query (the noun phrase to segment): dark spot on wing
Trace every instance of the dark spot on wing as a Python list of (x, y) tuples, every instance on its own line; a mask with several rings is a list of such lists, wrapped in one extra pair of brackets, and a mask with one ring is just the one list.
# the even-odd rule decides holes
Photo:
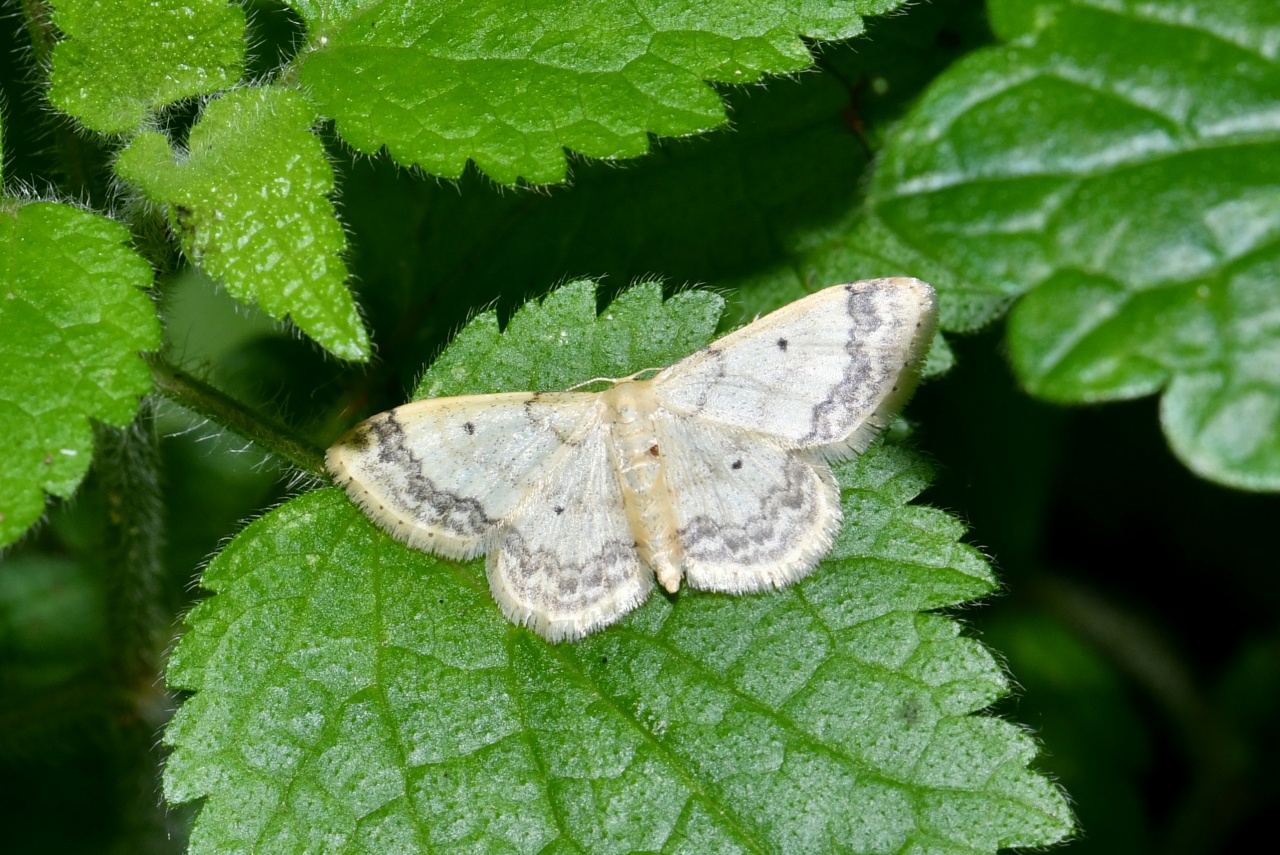
[(785, 352), (788, 348), (789, 344), (788, 340), (785, 338), (779, 338), (777, 341), (777, 345), (780, 350)]
[(340, 444), (351, 448), (359, 452), (365, 452), (369, 450), (372, 444), (372, 430), (370, 426), (366, 424), (360, 424), (349, 432), (341, 439)]
[(554, 513), (558, 515), (562, 514), (565, 509), (563, 506), (554, 506)]
[(475, 435), (475, 425), (469, 421), (464, 424), (464, 428), (465, 432), (469, 435)]
[(739, 458), (731, 464), (731, 468), (735, 470), (739, 470), (743, 467), (743, 463)]

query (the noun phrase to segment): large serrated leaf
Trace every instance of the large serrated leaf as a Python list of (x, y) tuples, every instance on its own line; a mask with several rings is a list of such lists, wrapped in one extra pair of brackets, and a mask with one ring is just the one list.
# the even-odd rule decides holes
[(36, 202), (0, 211), (0, 460), (0, 545), (11, 543), (43, 514), (46, 494), (69, 497), (88, 470), (93, 450), (91, 419), (118, 426), (128, 425), (137, 412), (139, 397), (151, 391), (150, 371), (137, 353), (159, 348), (160, 330), (154, 307), (144, 291), (152, 282), (152, 269), (128, 245), (130, 236), (123, 227), (106, 218), (64, 205)]
[(1191, 0), (1154, 4), (1126, 0), (1023, 3), (999, 0), (991, 4), (992, 20), (1009, 45), (976, 53), (939, 78), (891, 140), (869, 191), (876, 219), (910, 250), (954, 270), (959, 301), (986, 308), (970, 324), (992, 317), (1009, 299), (1024, 295), (1009, 317), (1010, 353), (1020, 380), (1033, 393), (1054, 401), (1081, 402), (1129, 398), (1163, 391), (1161, 419), (1172, 448), (1189, 467), (1205, 477), (1247, 489), (1280, 490), (1280, 119), (1274, 104), (1280, 85), (1280, 6), (1268, 0)]
[(137, 129), (149, 112), (184, 98), (217, 92), (234, 84), (243, 71), (245, 48), (245, 14), (238, 5), (218, 0), (56, 0), (51, 21), (68, 37), (54, 48), (49, 103), (80, 120), (86, 127), (105, 133), (123, 133)]
[(441, 176), (459, 177), (469, 158), (498, 182), (556, 183), (566, 176), (566, 149), (597, 158), (630, 158), (648, 151), (650, 133), (681, 137), (723, 125), (726, 116), (719, 96), (705, 81), (746, 84), (768, 74), (799, 72), (813, 63), (801, 36), (825, 40), (849, 38), (862, 32), (864, 15), (884, 13), (899, 5), (898, 0), (839, 0), (829, 3), (756, 2), (621, 4), (601, 0), (547, 1), (512, 6), (497, 0), (416, 5), (406, 1), (350, 5), (324, 0), (296, 0), (292, 3), (311, 30), (311, 50), (300, 57), (300, 79), (347, 142), (370, 154), (385, 146), (396, 160)]
[[(481, 562), (460, 564), (408, 549), (379, 531), (336, 489), (303, 495), (250, 525), (209, 565), (203, 583), (217, 594), (195, 609), (170, 664), (170, 684), (196, 692), (170, 726), (166, 789), (171, 801), (207, 798), (192, 838), (193, 852), (325, 850), (336, 852), (992, 852), (1002, 846), (1049, 844), (1070, 832), (1069, 810), (1057, 789), (1027, 768), (1035, 745), (1013, 725), (976, 714), (1008, 689), (991, 655), (947, 617), (921, 613), (981, 597), (994, 587), (990, 569), (976, 551), (958, 542), (964, 527), (942, 512), (906, 505), (928, 482), (928, 468), (902, 448), (881, 445), (839, 471), (848, 521), (829, 557), (812, 577), (782, 592), (745, 597), (692, 593), (656, 596), (620, 624), (574, 644), (553, 645), (503, 619), (488, 593)], [(596, 318), (594, 289), (577, 283), (516, 314), (504, 334), (488, 314), (475, 320), (424, 377), (419, 391), (458, 393), (534, 387), (638, 370), (703, 344), (715, 326), (716, 296), (690, 293), (663, 304), (656, 285), (633, 290)]]
[(341, 257), (347, 242), (330, 198), (335, 177), (319, 140), (309, 131), (315, 117), (313, 107), (294, 92), (270, 88), (237, 90), (210, 103), (189, 137), (188, 151), (176, 161), (164, 135), (153, 132), (141, 133), (121, 155), (116, 169), (123, 177), (140, 185), (151, 199), (166, 205), (172, 226), (190, 256), (240, 301), (256, 301), (272, 318), (287, 319), (336, 356), (354, 361), (369, 358), (368, 336), (346, 284), (347, 269)]

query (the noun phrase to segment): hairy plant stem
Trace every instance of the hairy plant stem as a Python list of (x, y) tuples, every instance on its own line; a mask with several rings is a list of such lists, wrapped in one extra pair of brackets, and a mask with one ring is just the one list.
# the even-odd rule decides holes
[(296, 436), (290, 429), (265, 417), (218, 389), (177, 368), (159, 355), (147, 355), (157, 389), (162, 395), (248, 440), (310, 475), (327, 479), (322, 451)]
[(101, 557), (106, 571), (106, 609), (108, 633), (106, 664), (108, 675), (120, 699), (112, 721), (116, 750), (122, 773), (119, 778), (122, 831), (117, 843), (124, 850), (142, 853), (164, 851), (167, 834), (156, 774), (160, 761), (155, 736), (172, 712), (173, 703), (160, 678), (163, 650), (170, 637), (171, 615), (164, 596), (164, 506), (160, 481), (161, 459), (151, 403), (144, 402), (135, 421), (124, 429), (96, 426), (94, 472), (106, 506), (105, 540)]
[(34, 63), (41, 68), (46, 67), (52, 53), (53, 47), (57, 41), (51, 19), (51, 10), (49, 4), (43, 0), (22, 0), (22, 12), (28, 34), (31, 41)]
[(164, 511), (160, 483), (160, 452), (150, 405), (144, 402), (136, 420), (123, 430), (99, 425), (95, 428), (95, 473), (106, 502), (108, 540), (103, 554), (108, 570), (108, 614), (112, 667), (126, 683), (139, 678), (152, 678), (156, 674), (165, 640), (161, 627), (166, 621), (160, 593), (163, 575)]
[[(64, 172), (66, 178), (60, 189), (72, 197), (101, 208), (108, 200), (106, 172), (107, 156), (97, 143), (81, 136), (67, 122), (59, 122), (48, 126), (44, 132), (50, 136), (59, 154), (57, 164)], [(31, 47), (31, 74), (39, 80), (41, 89), (47, 84), (54, 49), (58, 42), (57, 31), (53, 24), (51, 4), (45, 0), (21, 0), (22, 13)]]

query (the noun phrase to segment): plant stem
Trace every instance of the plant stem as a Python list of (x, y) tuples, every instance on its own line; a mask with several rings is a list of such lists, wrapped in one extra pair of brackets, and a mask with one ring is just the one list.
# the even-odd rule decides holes
[(164, 511), (160, 485), (160, 452), (150, 405), (145, 401), (135, 422), (123, 429), (97, 425), (95, 440), (95, 472), (106, 502), (108, 530), (104, 553), (108, 576), (107, 595), (112, 667), (125, 686), (139, 679), (154, 680), (164, 643), (161, 627), (167, 623), (160, 592), (163, 573)]
[(112, 722), (117, 760), (121, 767), (117, 795), (121, 803), (122, 846), (135, 853), (161, 852), (164, 848), (164, 818), (155, 774), (160, 758), (154, 735), (172, 713), (173, 701), (161, 682), (160, 669), (171, 617), (164, 601), (164, 505), (160, 482), (161, 461), (151, 402), (144, 402), (135, 421), (124, 429), (96, 426), (94, 472), (106, 503), (106, 525), (102, 556), (105, 571), (108, 638), (106, 661), (108, 678), (119, 693), (120, 703)]
[[(65, 177), (61, 189), (70, 196), (103, 208), (108, 200), (107, 167), (108, 155), (96, 141), (83, 137), (64, 121), (50, 124), (44, 129), (36, 131), (33, 137), (48, 136), (59, 154), (55, 169), (61, 170)], [(53, 11), (48, 0), (21, 0), (22, 12), (27, 35), (30, 40), (30, 75), (41, 80), (41, 86), (47, 85), (54, 50), (59, 41), (52, 20)], [(28, 145), (38, 145), (34, 139), (26, 139)]]
[(265, 450), (284, 459), (293, 466), (313, 476), (327, 479), (322, 452), (304, 440), (300, 439), (288, 428), (266, 418), (220, 390), (182, 371), (159, 355), (147, 355), (154, 381), (159, 392), (172, 400), (227, 429), (253, 442)]
[(56, 40), (51, 20), (49, 4), (40, 0), (23, 0), (22, 4), (23, 16), (32, 46), (34, 65), (39, 68), (46, 68)]

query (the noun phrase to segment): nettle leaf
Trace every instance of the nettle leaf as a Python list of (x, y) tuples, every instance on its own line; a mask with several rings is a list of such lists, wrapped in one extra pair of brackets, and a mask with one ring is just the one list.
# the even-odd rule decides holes
[(584, 280), (563, 285), (540, 302), (527, 303), (513, 316), (506, 329), (500, 332), (497, 314), (491, 311), (475, 317), (422, 376), (411, 399), (530, 390), (560, 390), (593, 378), (620, 378), (647, 368), (663, 368), (695, 351), (711, 339), (724, 307), (724, 300), (713, 292), (696, 290), (681, 291), (664, 303), (661, 285), (655, 282), (642, 283), (624, 292), (598, 317), (596, 311), (596, 283)]
[(1008, 319), (1010, 352), (1016, 373), (1030, 392), (1057, 402), (1088, 402), (1131, 398), (1163, 391), (1161, 422), (1176, 455), (1201, 476), (1246, 489), (1280, 490), (1280, 115), (1274, 107), (1280, 80), (1280, 6), (1269, 0), (1225, 4), (1204, 0), (1157, 4), (1123, 0), (1025, 3), (993, 0), (991, 18), (1008, 45), (974, 53), (938, 79), (890, 141), (869, 191), (875, 219), (912, 251), (954, 270), (959, 300), (980, 308), (969, 324), (993, 317), (1009, 299), (1023, 295)]
[(347, 269), (342, 257), (347, 241), (329, 196), (334, 191), (334, 173), (319, 139), (310, 132), (315, 108), (295, 92), (271, 88), (240, 89), (211, 102), (190, 134), (187, 151), (176, 158), (164, 135), (153, 132), (141, 133), (121, 155), (116, 168), (121, 176), (139, 185), (151, 200), (165, 204), (171, 225), (189, 256), (240, 301), (256, 301), (271, 318), (288, 319), (319, 344), (341, 358), (364, 361), (370, 356), (368, 336), (347, 284)]
[[(248, 526), (208, 567), (203, 583), (217, 594), (194, 609), (170, 663), (170, 684), (194, 692), (170, 725), (166, 791), (171, 802), (207, 798), (192, 835), (192, 851), (469, 852), (992, 852), (1000, 847), (1046, 845), (1071, 831), (1070, 814), (1060, 791), (1026, 767), (1036, 752), (1031, 738), (1010, 723), (976, 714), (1007, 690), (1007, 680), (988, 652), (946, 616), (922, 613), (984, 596), (995, 587), (990, 569), (975, 550), (958, 542), (963, 526), (942, 512), (906, 504), (928, 483), (928, 468), (909, 451), (883, 443), (839, 470), (848, 521), (832, 553), (812, 577), (780, 593), (737, 597), (704, 593), (657, 594), (623, 622), (577, 643), (554, 645), (504, 620), (490, 597), (481, 560), (460, 564), (408, 549), (378, 530), (335, 488), (300, 496)], [(419, 391), (489, 392), (627, 373), (705, 343), (715, 325), (716, 297), (692, 292), (663, 303), (654, 284), (626, 294), (596, 318), (594, 289), (580, 282), (517, 314), (503, 334), (485, 314), (465, 330), (424, 378)]]
[(706, 82), (747, 83), (769, 74), (794, 73), (814, 62), (801, 36), (824, 40), (845, 39), (863, 32), (863, 15), (881, 14), (901, 5), (900, 0), (837, 0), (827, 3), (754, 2), (622, 4), (601, 0), (544, 0), (515, 7), (498, 0), (417, 5), (408, 1), (350, 4), (323, 0), (296, 0), (290, 3), (308, 25), (313, 49), (300, 57), (299, 78), (348, 143), (370, 154), (385, 146), (396, 160), (444, 177), (460, 176), (469, 158), (498, 182), (556, 183), (566, 178), (566, 148), (590, 157), (612, 159), (638, 156), (648, 150), (650, 134), (677, 136), (700, 133), (725, 123), (722, 99)]
[(216, 0), (56, 0), (51, 20), (67, 38), (54, 46), (49, 102), (90, 128), (103, 133), (122, 133), (135, 130), (150, 112), (181, 99), (219, 91), (235, 84), (244, 69), (246, 16), (239, 5)]
[(93, 448), (92, 420), (125, 427), (137, 414), (139, 398), (151, 390), (151, 373), (137, 353), (159, 348), (161, 332), (154, 307), (145, 291), (152, 283), (152, 268), (129, 247), (130, 235), (124, 227), (101, 216), (57, 203), (33, 203), (0, 209), (0, 460), (0, 546), (14, 541), (44, 513), (45, 493), (66, 498), (72, 494), (90, 466)]

